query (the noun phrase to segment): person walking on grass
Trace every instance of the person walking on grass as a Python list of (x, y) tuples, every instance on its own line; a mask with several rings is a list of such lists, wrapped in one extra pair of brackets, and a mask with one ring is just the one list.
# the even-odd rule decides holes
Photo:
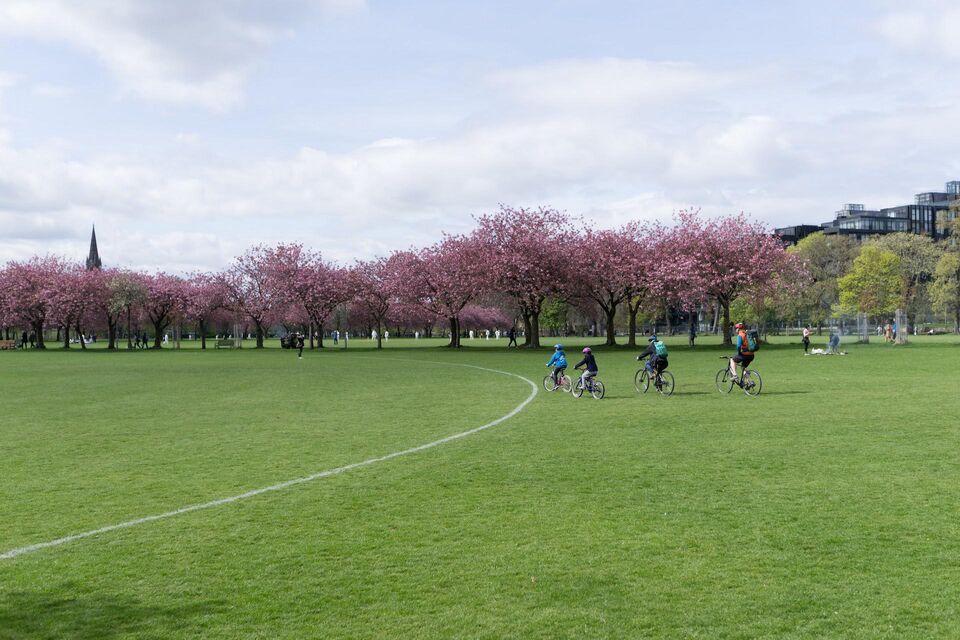
[(805, 326), (802, 331), (802, 342), (805, 355), (808, 351), (810, 343), (810, 336), (811, 332), (809, 327)]
[(295, 344), (298, 349), (298, 359), (302, 359), (302, 354), (304, 347), (305, 342), (303, 334), (299, 331), (296, 335), (296, 340)]
[(508, 343), (508, 348), (511, 346), (518, 347), (517, 340), (517, 336), (515, 327), (511, 327), (508, 333), (509, 342)]

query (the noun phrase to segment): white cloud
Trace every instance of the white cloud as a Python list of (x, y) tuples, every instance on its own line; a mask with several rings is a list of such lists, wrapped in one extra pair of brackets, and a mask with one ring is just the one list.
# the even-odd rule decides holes
[[(62, 149), (17, 146), (13, 137), (0, 135), (0, 260), (67, 247), (73, 256), (82, 257), (90, 223), (95, 222), (106, 262), (176, 270), (219, 267), (252, 243), (300, 240), (342, 261), (436, 240), (442, 230), (457, 232), (472, 226), (471, 215), (494, 209), (499, 202), (524, 206), (546, 204), (587, 216), (599, 225), (619, 224), (629, 219), (668, 218), (675, 208), (701, 205), (708, 215), (743, 210), (774, 225), (824, 222), (843, 201), (861, 201), (876, 207), (908, 202), (913, 193), (960, 176), (954, 141), (960, 137), (960, 90), (941, 85), (934, 104), (921, 88), (933, 82), (929, 74), (900, 75), (893, 101), (885, 69), (857, 69), (858, 85), (845, 84), (846, 69), (808, 75), (799, 70), (705, 69), (693, 66), (606, 60), (547, 63), (540, 78), (534, 67), (498, 73), (492, 84), (501, 92), (490, 99), (506, 108), (466, 119), (462, 126), (423, 139), (385, 138), (340, 154), (309, 146), (267, 158), (218, 158), (215, 140), (187, 132), (178, 136), (160, 162), (134, 155), (77, 157)], [(626, 88), (608, 91), (594, 109), (581, 93), (615, 85), (620, 71)], [(639, 77), (661, 81), (669, 89), (648, 89)]]
[(312, 11), (340, 12), (364, 7), (364, 0), (288, 0), (266, 3), (249, 0), (226, 2), (215, 0), (89, 0), (80, 3), (66, 0), (7, 0), (0, 4), (0, 32), (49, 40), (64, 41), (95, 54), (117, 78), (125, 91), (147, 99), (186, 104), (195, 104), (222, 112), (241, 101), (243, 83), (255, 65), (259, 55), (294, 23)]
[(960, 58), (960, 9), (955, 2), (921, 1), (912, 5), (910, 9), (891, 12), (878, 19), (874, 26), (878, 34), (888, 41), (901, 49), (918, 53), (943, 55), (952, 58)]

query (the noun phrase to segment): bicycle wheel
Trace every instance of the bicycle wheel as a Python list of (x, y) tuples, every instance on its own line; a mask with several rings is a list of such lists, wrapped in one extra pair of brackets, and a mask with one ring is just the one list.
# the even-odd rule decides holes
[(661, 383), (657, 389), (663, 396), (671, 396), (674, 390), (674, 377), (670, 372), (666, 371), (660, 373)]
[(649, 386), (649, 378), (645, 369), (641, 369), (636, 372), (635, 377), (635, 387), (638, 393), (644, 393), (648, 390)]
[(603, 398), (605, 394), (605, 389), (603, 383), (598, 380), (594, 380), (592, 385), (591, 394), (594, 399), (599, 400)]
[(570, 377), (564, 375), (560, 383), (559, 387), (561, 391), (567, 392), (571, 392), (573, 383)]
[(717, 372), (716, 379), (716, 386), (718, 391), (723, 394), (728, 394), (732, 390), (734, 383), (730, 373), (729, 369), (725, 368)]
[(579, 398), (583, 395), (584, 389), (579, 379), (572, 389), (571, 392), (574, 397)]
[(546, 391), (551, 392), (555, 391), (557, 387), (551, 375), (546, 375), (543, 380), (543, 386)]
[(746, 394), (752, 396), (759, 395), (762, 389), (762, 380), (760, 374), (754, 370), (748, 370), (750, 369), (744, 371), (743, 378), (743, 389)]

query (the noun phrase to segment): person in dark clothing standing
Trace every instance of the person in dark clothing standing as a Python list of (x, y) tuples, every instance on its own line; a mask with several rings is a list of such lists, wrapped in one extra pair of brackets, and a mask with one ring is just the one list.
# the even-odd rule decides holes
[(21, 349), (27, 349), (28, 335), (26, 331), (22, 331), (21, 342)]
[(302, 333), (298, 332), (296, 336), (296, 346), (298, 349), (298, 359), (302, 359), (302, 354), (305, 342), (304, 337)]
[(515, 327), (511, 327), (508, 333), (509, 342), (508, 343), (508, 347), (512, 346), (516, 347), (518, 346), (516, 338), (517, 333)]
[(580, 383), (583, 389), (590, 390), (592, 387), (591, 379), (597, 375), (598, 369), (595, 358), (592, 354), (592, 349), (588, 347), (583, 349), (584, 358), (573, 368), (579, 370), (582, 366), (584, 369), (580, 379)]

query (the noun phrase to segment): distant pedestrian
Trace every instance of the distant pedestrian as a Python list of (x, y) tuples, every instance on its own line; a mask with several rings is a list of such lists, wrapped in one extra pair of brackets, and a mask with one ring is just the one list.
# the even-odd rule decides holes
[(23, 331), (21, 336), (21, 340), (20, 345), (21, 349), (27, 349), (28, 335), (26, 331)]
[(146, 349), (148, 346), (148, 337), (146, 332), (144, 332), (142, 336), (142, 348)]
[(495, 336), (496, 340), (499, 340), (501, 337), (502, 333), (500, 329), (496, 329), (495, 332)]
[(31, 348), (35, 348), (37, 340), (35, 332), (30, 332), (28, 339)]
[(810, 335), (811, 333), (809, 328), (805, 326), (802, 332), (802, 342), (805, 355), (808, 351), (810, 343)]
[(304, 347), (305, 342), (304, 337), (302, 333), (298, 332), (296, 335), (296, 346), (298, 349), (298, 359), (302, 359), (302, 354)]
[(898, 331), (898, 324), (895, 320), (892, 325), (892, 337), (894, 341), (897, 339)]
[(515, 327), (511, 327), (508, 333), (509, 342), (508, 343), (508, 347), (513, 346), (518, 348), (517, 339), (517, 335)]
[(691, 322), (689, 329), (689, 344), (690, 348), (694, 348), (697, 335), (695, 324)]
[(338, 345), (339, 343), (339, 331), (335, 329), (332, 333), (332, 337), (333, 339), (334, 345)]
[(884, 326), (884, 337), (886, 342), (893, 342), (893, 328), (890, 322), (887, 322)]
[(389, 341), (389, 337), (390, 337), (389, 331), (388, 330), (384, 332), (384, 340)]

